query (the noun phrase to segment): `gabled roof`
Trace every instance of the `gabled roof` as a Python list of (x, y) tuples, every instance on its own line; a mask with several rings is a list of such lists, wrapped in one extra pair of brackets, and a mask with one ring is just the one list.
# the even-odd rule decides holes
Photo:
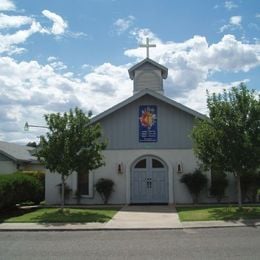
[(162, 71), (162, 75), (163, 79), (166, 79), (168, 75), (168, 69), (165, 67), (156, 62), (149, 58), (147, 58), (143, 60), (132, 67), (128, 70), (130, 78), (133, 80), (134, 78), (134, 71), (143, 65), (143, 64), (148, 63), (149, 63), (154, 66), (158, 68)]
[(204, 115), (181, 104), (159, 93), (149, 89), (145, 89), (141, 91), (140, 91), (129, 98), (105, 111), (96, 116), (91, 119), (91, 123), (94, 123), (109, 115), (114, 112), (127, 105), (142, 97), (146, 95), (149, 95), (168, 104), (185, 112), (195, 117), (203, 119), (207, 117)]
[(0, 153), (4, 155), (12, 160), (17, 161), (29, 162), (33, 162), (37, 161), (37, 159), (36, 157), (31, 155), (31, 152), (36, 148), (20, 145), (16, 144), (2, 141), (0, 141)]

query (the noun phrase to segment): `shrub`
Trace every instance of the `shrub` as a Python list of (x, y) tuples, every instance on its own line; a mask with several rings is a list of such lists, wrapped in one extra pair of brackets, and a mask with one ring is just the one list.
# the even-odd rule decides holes
[(36, 203), (39, 203), (41, 199), (40, 196), (43, 192), (43, 187), (39, 181), (34, 177), (16, 173), (17, 174), (0, 175), (0, 209), (13, 207), (17, 204), (28, 201), (32, 201)]
[(198, 203), (199, 194), (206, 185), (207, 183), (207, 178), (204, 174), (203, 175), (199, 169), (197, 169), (192, 173), (185, 174), (181, 177), (180, 181), (186, 185), (188, 189), (191, 194), (193, 201), (193, 203)]
[(260, 172), (255, 172), (251, 173), (245, 174), (241, 176), (241, 185), (242, 195), (243, 201), (254, 202), (256, 202), (258, 191), (259, 188), (260, 190)]
[(108, 179), (107, 179), (102, 178), (98, 180), (95, 186), (97, 191), (100, 195), (105, 205), (106, 204), (107, 204), (110, 197), (113, 191), (114, 183), (112, 180)]
[(16, 173), (23, 174), (29, 176), (31, 176), (35, 178), (40, 181), (42, 185), (45, 185), (45, 173), (41, 171), (36, 170), (34, 171), (26, 171), (18, 172)]
[(41, 183), (42, 187), (43, 187), (42, 192), (41, 194), (38, 194), (39, 200), (38, 198), (39, 202), (40, 202), (44, 200), (45, 198), (45, 173), (41, 171), (36, 170), (34, 171), (27, 171), (17, 172), (17, 173), (29, 176), (31, 176), (35, 178)]
[(221, 202), (225, 194), (225, 191), (228, 185), (228, 181), (226, 177), (226, 174), (222, 173), (223, 174), (218, 174), (214, 175), (214, 179), (212, 179), (211, 188), (210, 186), (210, 191), (211, 195), (216, 197), (217, 201), (217, 202)]

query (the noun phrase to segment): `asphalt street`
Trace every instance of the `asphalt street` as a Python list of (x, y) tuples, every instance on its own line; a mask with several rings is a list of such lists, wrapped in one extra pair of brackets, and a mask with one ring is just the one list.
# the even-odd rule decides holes
[(89, 259), (155, 259), (249, 259), (260, 259), (260, 228), (252, 227), (247, 227), (239, 228), (234, 228), (187, 229), (183, 230), (119, 231), (95, 231), (51, 232), (0, 232), (0, 258), (5, 260), (12, 259)]

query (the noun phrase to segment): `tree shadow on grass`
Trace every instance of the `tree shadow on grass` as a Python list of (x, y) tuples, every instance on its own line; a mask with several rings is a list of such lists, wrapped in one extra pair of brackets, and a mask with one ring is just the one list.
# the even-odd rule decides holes
[(241, 208), (226, 207), (224, 208), (215, 208), (209, 209), (209, 212), (213, 219), (217, 219), (219, 220), (231, 222), (235, 222), (239, 221), (245, 224), (246, 225), (251, 226), (256, 224), (256, 222), (259, 222), (260, 218), (260, 208), (245, 207)]
[(37, 210), (37, 208), (13, 208), (11, 209), (0, 211), (0, 223), (2, 223), (9, 219), (10, 218), (22, 216), (22, 215), (33, 212)]
[(97, 209), (99, 210), (91, 209), (69, 209), (65, 208), (63, 212), (61, 209), (53, 208), (42, 208), (40, 209), (18, 209), (15, 211), (6, 213), (6, 214), (0, 217), (0, 222), (9, 222), (8, 219), (15, 217), (21, 217), (29, 212), (30, 216), (26, 216), (22, 219), (18, 219), (10, 222), (17, 223), (37, 223), (46, 225), (50, 226), (51, 225), (64, 225), (64, 223), (75, 224), (81, 224), (95, 222), (103, 223), (109, 221), (113, 216), (115, 211), (110, 211), (106, 209)]
[(56, 210), (52, 212), (45, 212), (39, 216), (37, 216), (33, 218), (32, 219), (33, 222), (49, 224), (52, 223), (52, 224), (67, 223), (83, 223), (98, 222), (102, 223), (106, 222), (112, 218), (107, 215), (108, 214), (101, 214), (103, 213), (93, 211), (93, 212), (89, 210), (85, 212), (72, 212), (68, 210), (65, 209), (63, 213), (59, 210)]

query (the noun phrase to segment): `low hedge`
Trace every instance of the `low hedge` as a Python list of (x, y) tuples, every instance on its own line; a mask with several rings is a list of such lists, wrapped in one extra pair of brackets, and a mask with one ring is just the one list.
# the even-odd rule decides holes
[(0, 209), (13, 207), (17, 204), (28, 201), (32, 201), (35, 203), (39, 203), (42, 199), (42, 194), (44, 194), (44, 187), (38, 179), (34, 177), (19, 173), (14, 173), (16, 174), (0, 175)]
[(35, 170), (30, 171), (26, 170), (28, 171), (19, 171), (15, 173), (17, 174), (21, 174), (34, 177), (35, 178), (39, 181), (40, 181), (41, 185), (43, 185), (44, 188), (45, 186), (45, 173), (41, 171)]

